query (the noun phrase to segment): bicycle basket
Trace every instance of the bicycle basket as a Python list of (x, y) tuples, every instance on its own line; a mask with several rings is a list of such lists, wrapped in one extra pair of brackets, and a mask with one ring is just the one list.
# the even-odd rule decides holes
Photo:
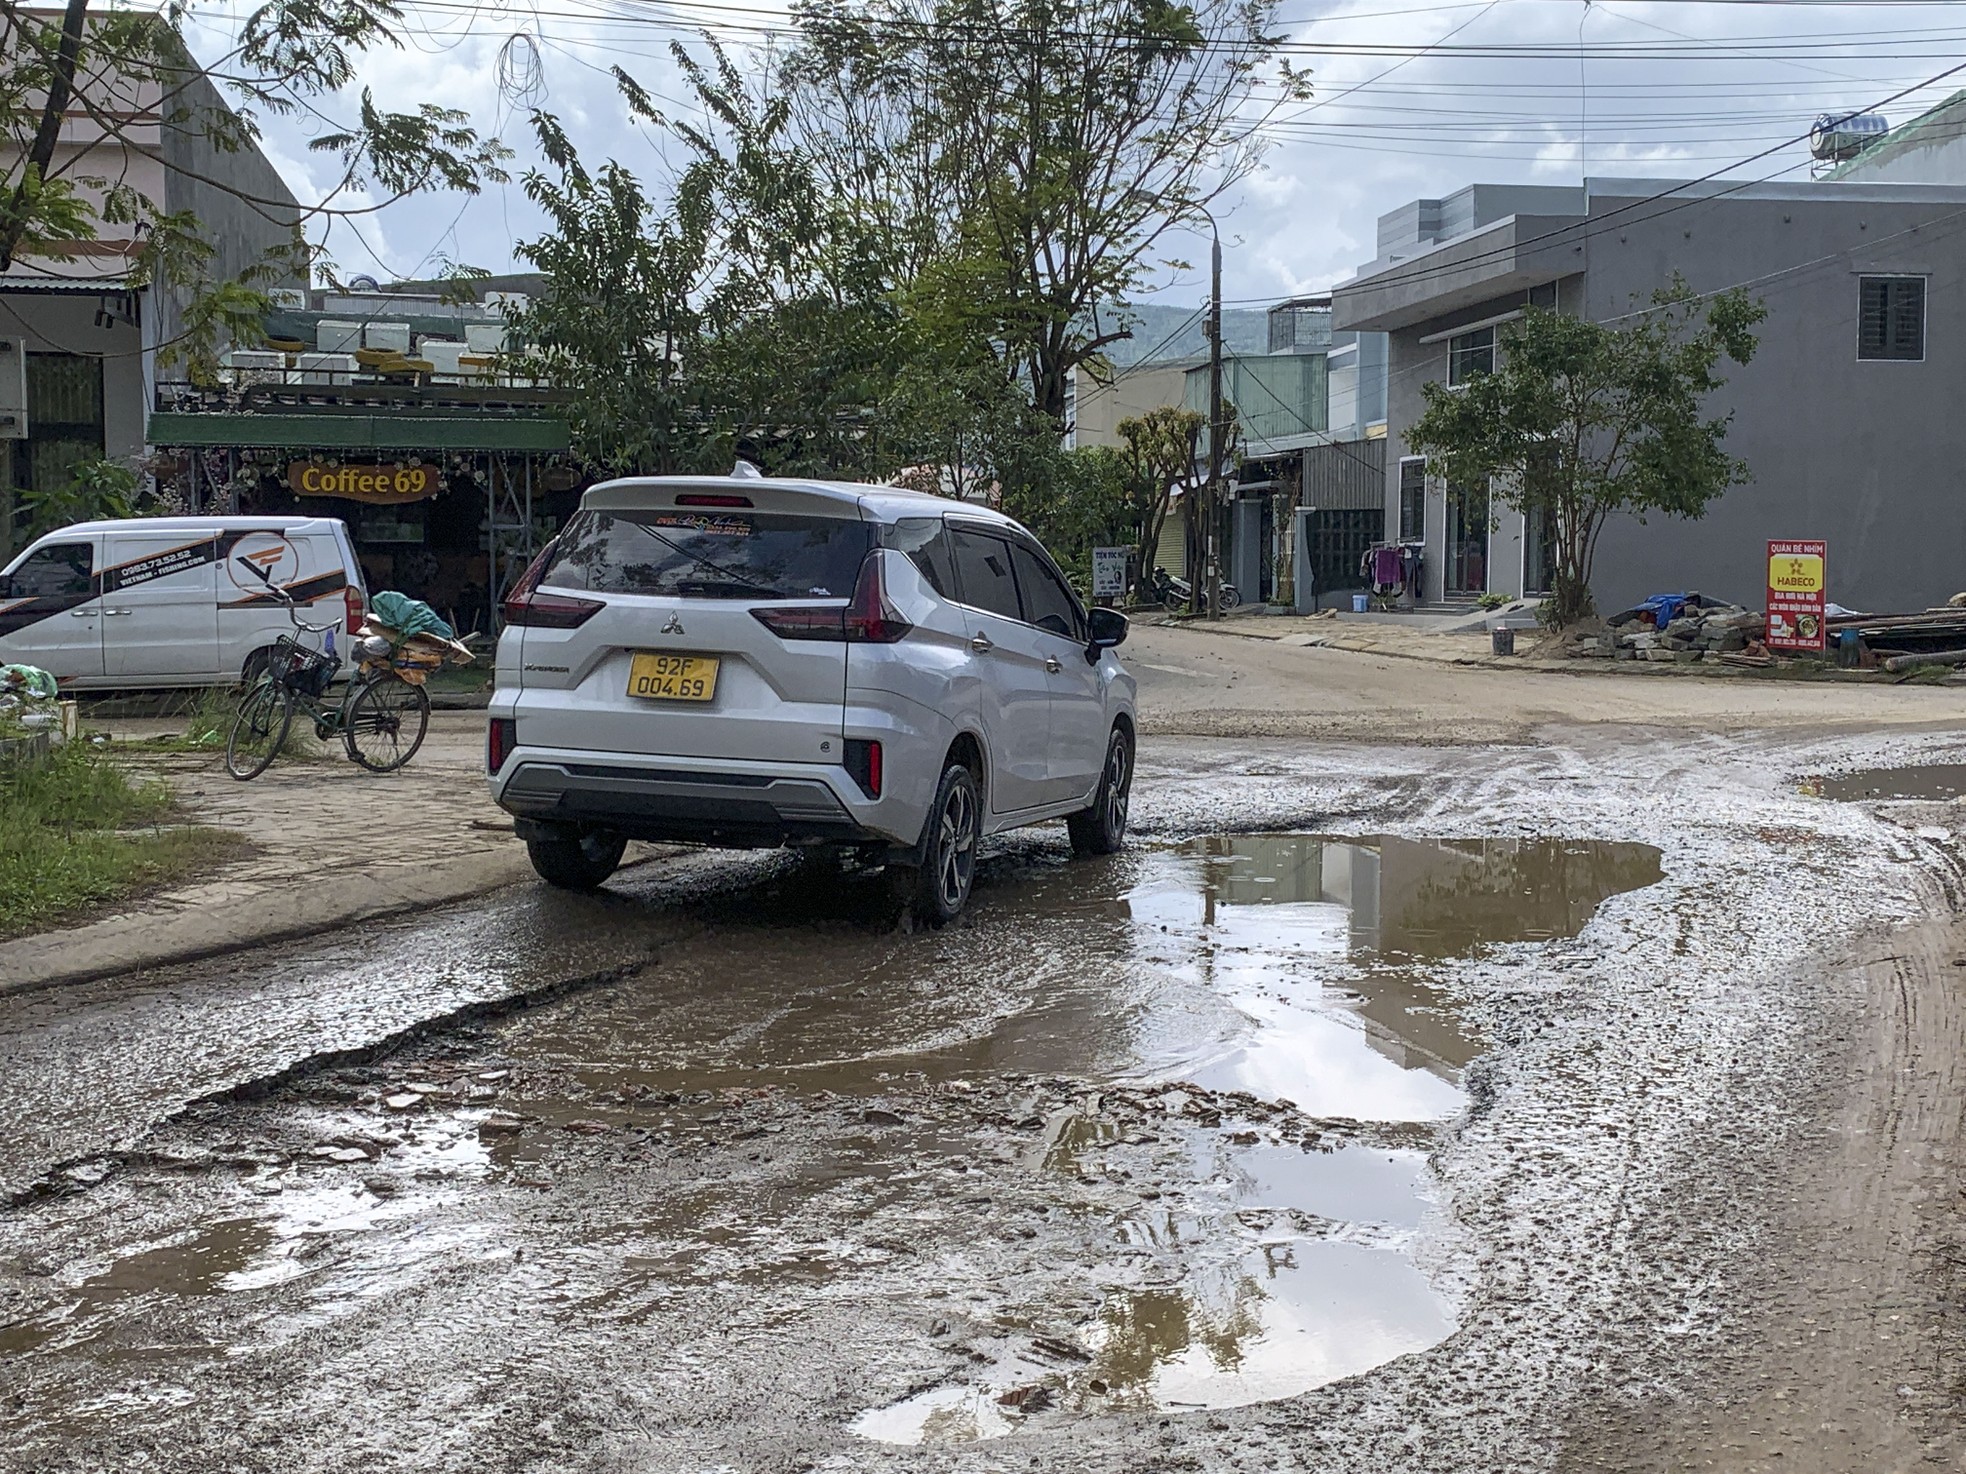
[(298, 693), (318, 698), (326, 692), (336, 672), (337, 662), (323, 653), (300, 645), (289, 639), (283, 639), (276, 649), (272, 667), (277, 681)]

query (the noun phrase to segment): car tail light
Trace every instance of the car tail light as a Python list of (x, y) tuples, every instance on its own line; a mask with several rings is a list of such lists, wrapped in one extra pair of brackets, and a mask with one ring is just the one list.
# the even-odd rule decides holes
[(577, 628), (605, 606), (600, 601), (559, 594), (541, 594), (535, 590), (557, 548), (557, 540), (548, 544), (536, 557), (509, 591), (499, 609), (506, 624), (563, 629)]
[(508, 598), (500, 608), (506, 624), (561, 629), (576, 629), (604, 607), (603, 601), (534, 592), (517, 599)]
[(680, 493), (675, 498), (675, 506), (726, 508), (751, 508), (754, 504), (748, 496), (729, 494)]
[(852, 596), (845, 605), (780, 605), (752, 608), (751, 614), (774, 633), (787, 640), (826, 640), (865, 643), (894, 643), (906, 635), (913, 626), (887, 601), (880, 553), (876, 550), (863, 560)]
[(345, 612), (345, 632), (351, 636), (356, 635), (362, 626), (365, 616), (365, 599), (362, 591), (355, 585), (351, 583), (344, 586)]
[(861, 566), (855, 588), (845, 612), (846, 638), (850, 641), (885, 644), (900, 641), (912, 627), (887, 600), (882, 569), (884, 565), (880, 551), (868, 554)]
[(846, 639), (845, 624), (846, 609), (841, 606), (791, 605), (753, 608), (751, 612), (756, 619), (775, 634), (787, 640), (824, 640), (841, 641)]
[(514, 719), (497, 718), (488, 721), (487, 760), (489, 774), (496, 776), (516, 746), (516, 723)]
[(881, 797), (883, 779), (883, 745), (878, 741), (858, 739), (845, 739), (844, 765), (852, 778), (870, 798)]

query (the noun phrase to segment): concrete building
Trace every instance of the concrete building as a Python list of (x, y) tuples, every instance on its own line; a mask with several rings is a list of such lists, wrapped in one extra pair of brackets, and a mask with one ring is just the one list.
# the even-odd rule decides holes
[[(129, 268), (140, 246), (132, 226), (105, 224), (97, 238), (69, 243), (61, 257), (21, 255), (0, 278), (0, 337), (24, 349), (25, 436), (10, 438), (5, 483), (39, 491), (64, 485), (77, 463), (106, 458), (130, 463), (142, 455), (156, 382), (158, 349), (181, 333), (186, 293), (133, 283)], [(80, 181), (97, 177), (126, 183), (164, 211), (193, 213), (217, 253), (207, 269), (223, 280), (293, 240), (300, 207), (272, 165), (255, 147), (232, 152), (213, 147), (198, 116), (226, 105), (210, 81), (194, 71), (174, 84), (168, 101), (159, 82), (111, 76), (85, 80), (88, 109), (78, 99), (63, 119), (52, 169), (77, 181), (80, 195), (99, 204), (101, 192)], [(0, 170), (10, 179), (20, 157), (19, 138), (0, 138)], [(0, 552), (10, 549), (13, 517), (0, 514)], [(59, 11), (28, 13), (58, 20)]]
[(1122, 443), (1117, 427), (1124, 419), (1135, 418), (1154, 408), (1184, 404), (1186, 371), (1206, 359), (1189, 358), (1144, 361), (1115, 371), (1104, 381), (1093, 379), (1089, 374), (1075, 370), (1068, 381), (1067, 448), (1102, 446), (1118, 448)]
[(1951, 412), (1966, 365), (1966, 186), (1827, 181), (1747, 184), (1601, 179), (1576, 187), (1472, 186), (1447, 199), (1415, 201), (1379, 220), (1379, 257), (1333, 294), (1336, 327), (1390, 333), (1384, 524), (1388, 538), (1410, 530), (1426, 540), (1425, 593), (1432, 601), (1542, 590), (1549, 559), (1541, 530), (1479, 488), (1449, 488), (1406, 449), (1405, 434), (1423, 408), (1422, 385), (1484, 371), (1504, 348), (1505, 328), (1530, 303), (1607, 322), (1634, 312), (1677, 273), (1700, 293), (1744, 285), (1769, 308), (1752, 364), (1723, 366), (1729, 381), (1711, 408), (1732, 418), (1725, 448), (1750, 466), (1754, 481), (1728, 491), (1701, 521), (1615, 519), (1603, 532), (1593, 574), (1599, 608), (1613, 611), (1655, 591), (1693, 589), (1758, 605), (1765, 589), (1765, 542), (1771, 538), (1824, 538), (1829, 544), (1830, 598), (1847, 606), (1885, 610), (1925, 607), (1966, 588), (1966, 520), (1957, 513), (1966, 435)]

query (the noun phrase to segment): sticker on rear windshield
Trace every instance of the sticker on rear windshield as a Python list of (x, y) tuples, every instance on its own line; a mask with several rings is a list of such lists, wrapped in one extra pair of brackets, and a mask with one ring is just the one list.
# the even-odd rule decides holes
[(640, 519), (645, 526), (686, 529), (708, 535), (728, 537), (748, 537), (754, 532), (754, 524), (747, 520), (725, 516), (712, 516), (704, 514), (663, 514), (650, 515)]

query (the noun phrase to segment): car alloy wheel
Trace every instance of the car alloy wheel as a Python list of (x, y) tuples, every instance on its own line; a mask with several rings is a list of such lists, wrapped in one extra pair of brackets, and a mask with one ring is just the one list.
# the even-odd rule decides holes
[(1124, 836), (1130, 799), (1130, 774), (1132, 755), (1124, 734), (1116, 730), (1111, 740), (1106, 767), (1100, 790), (1105, 800), (1105, 820), (1108, 832), (1116, 842)]
[(938, 893), (942, 911), (951, 915), (960, 910), (966, 900), (973, 879), (977, 838), (977, 813), (973, 787), (958, 783), (949, 787), (939, 819), (936, 855)]

